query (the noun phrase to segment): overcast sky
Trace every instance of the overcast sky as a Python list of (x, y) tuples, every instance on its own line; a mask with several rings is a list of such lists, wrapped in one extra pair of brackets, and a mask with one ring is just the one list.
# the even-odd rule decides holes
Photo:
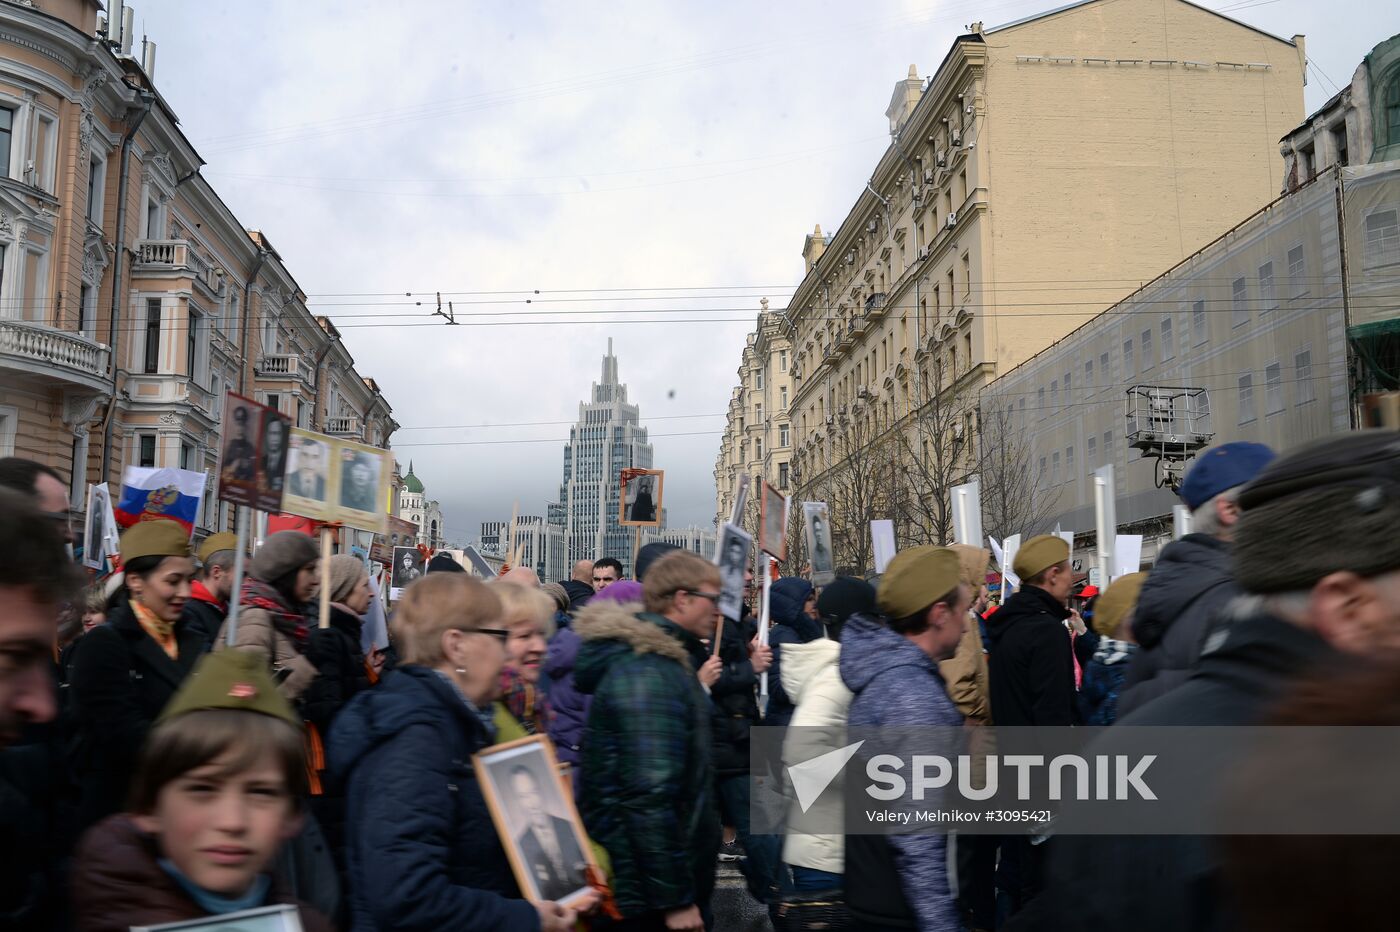
[[(317, 309), (335, 319), (362, 374), (376, 378), (403, 427), (391, 444), (443, 506), (449, 539), (474, 541), (481, 520), (508, 519), (515, 500), (528, 515), (557, 497), (567, 426), (599, 374), (608, 336), (613, 336), (623, 379), (652, 432), (672, 526), (711, 523), (714, 506), (713, 465), (743, 342), (765, 294), (777, 308), (802, 275), (801, 238), (818, 222), (829, 232), (842, 221), (888, 142), (885, 106), (911, 63), (926, 76), (973, 18), (991, 27), (1056, 5), (1048, 0), (916, 2), (509, 3), (134, 0), (138, 28), (159, 44), (155, 81), (208, 165), (203, 171), (246, 226), (266, 232)], [(1321, 75), (1345, 84), (1365, 53), (1396, 27), (1383, 4), (1349, 0), (1217, 0), (1206, 4), (1285, 37), (1302, 32), (1319, 76), (1310, 75), (1305, 104), (1310, 112), (1335, 92)], [(600, 311), (541, 317), (548, 325), (428, 327), (413, 299), (439, 290), (452, 293), (459, 320), (520, 321), (499, 311)], [(541, 303), (524, 305), (524, 297), (464, 293), (534, 291)], [(589, 289), (646, 289), (589, 301)]]

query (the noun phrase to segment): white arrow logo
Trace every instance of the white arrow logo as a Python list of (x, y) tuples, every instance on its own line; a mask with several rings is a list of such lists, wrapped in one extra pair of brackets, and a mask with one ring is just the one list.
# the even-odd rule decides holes
[(788, 767), (787, 771), (803, 813), (807, 812), (864, 743), (863, 740)]

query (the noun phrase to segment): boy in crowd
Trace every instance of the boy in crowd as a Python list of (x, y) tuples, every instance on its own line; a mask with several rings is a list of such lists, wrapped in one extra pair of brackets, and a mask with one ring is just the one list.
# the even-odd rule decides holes
[[(274, 686), (260, 659), (246, 652), (226, 651), (206, 655), (163, 713), (145, 743), (134, 781), (130, 812), (110, 817), (90, 830), (79, 846), (72, 885), (78, 932), (118, 932), (129, 928), (230, 913), (281, 903), (295, 903), (272, 877), (272, 864), (281, 846), (300, 831), (307, 778), (302, 722)], [(328, 920), (297, 903), (307, 932), (330, 932)]]

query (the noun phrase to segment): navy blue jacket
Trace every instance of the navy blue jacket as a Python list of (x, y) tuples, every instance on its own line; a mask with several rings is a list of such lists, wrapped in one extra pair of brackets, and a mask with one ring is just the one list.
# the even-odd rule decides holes
[(347, 870), (353, 932), (394, 929), (400, 932), (435, 932), (442, 929), (499, 932), (540, 929), (536, 908), (522, 899), (474, 773), (471, 755), (493, 742), (484, 725), (449, 682), (428, 668), (403, 664), (372, 690), (358, 694), (336, 717), (328, 745), (329, 766), (347, 785)]
[(798, 577), (784, 577), (773, 582), (770, 593), (770, 616), (773, 626), (768, 636), (773, 655), (768, 673), (769, 699), (764, 724), (771, 726), (786, 726), (792, 718), (794, 705), (781, 684), (781, 654), (783, 644), (806, 643), (824, 635), (822, 622), (805, 614), (805, 601), (813, 591), (811, 583)]

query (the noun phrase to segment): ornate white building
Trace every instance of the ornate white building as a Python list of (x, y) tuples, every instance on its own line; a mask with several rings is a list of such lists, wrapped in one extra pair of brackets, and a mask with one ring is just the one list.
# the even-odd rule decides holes
[(399, 515), (405, 520), (411, 521), (418, 526), (418, 543), (437, 549), (445, 547), (445, 535), (443, 517), (438, 501), (427, 500), (423, 484), (414, 473), (411, 461), (409, 471), (404, 477), (399, 504)]

